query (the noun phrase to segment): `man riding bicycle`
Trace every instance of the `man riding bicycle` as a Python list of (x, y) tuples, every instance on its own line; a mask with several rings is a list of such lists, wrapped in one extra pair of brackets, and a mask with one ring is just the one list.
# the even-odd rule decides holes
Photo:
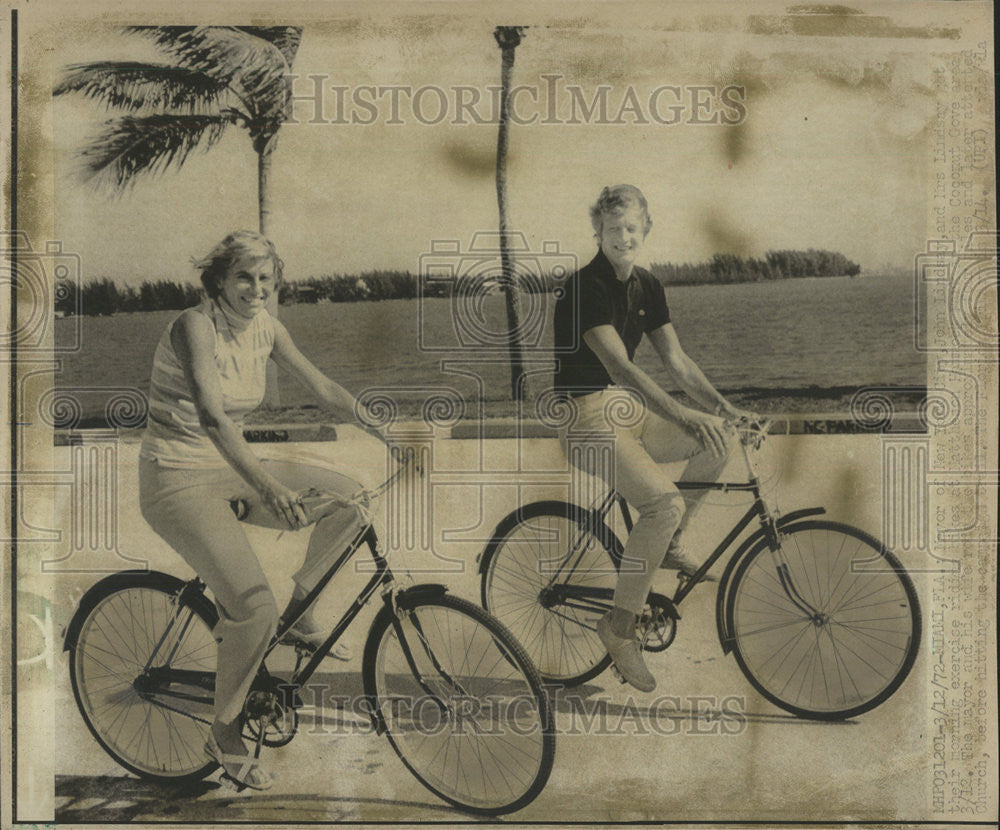
[[(707, 492), (702, 490), (679, 491), (661, 463), (688, 461), (680, 481), (716, 481), (727, 463), (731, 444), (725, 420), (751, 416), (727, 402), (683, 349), (671, 322), (663, 288), (650, 272), (634, 265), (652, 225), (646, 199), (638, 188), (625, 184), (604, 188), (589, 213), (600, 248), (592, 261), (571, 278), (556, 306), (554, 321), (555, 348), (560, 360), (554, 383), (556, 393), (571, 401), (577, 418), (559, 432), (560, 444), (573, 465), (613, 486), (639, 513), (624, 550), (612, 610), (597, 622), (598, 635), (625, 679), (641, 691), (652, 691), (657, 683), (645, 665), (636, 637), (636, 624), (658, 567), (678, 570), (681, 575), (692, 575), (699, 566), (683, 549), (682, 533)], [(709, 412), (683, 406), (633, 362), (634, 354), (644, 334), (681, 389)], [(617, 416), (622, 404), (642, 411), (637, 423), (622, 426)], [(602, 452), (593, 452), (592, 441), (596, 436), (605, 447), (609, 438), (613, 441), (613, 461), (604, 464)]]

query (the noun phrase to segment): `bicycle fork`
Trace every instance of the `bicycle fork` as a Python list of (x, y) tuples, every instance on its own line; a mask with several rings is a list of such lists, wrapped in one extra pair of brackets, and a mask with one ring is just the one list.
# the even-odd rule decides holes
[(448, 674), (437, 659), (425, 636), (419, 619), (413, 611), (397, 604), (397, 592), (393, 589), (386, 598), (387, 605), (392, 609), (392, 623), (408, 666), (416, 682), (427, 695), (436, 700), (443, 709), (447, 709), (440, 699), (440, 694), (429, 685), (428, 678), (434, 676), (441, 678), (460, 695), (468, 694), (459, 682)]
[(813, 606), (798, 590), (792, 577), (782, 549), (782, 535), (773, 516), (767, 513), (766, 517), (761, 517), (770, 552), (781, 587), (792, 604), (800, 610), (816, 624), (821, 626), (826, 620), (826, 615), (821, 611)]

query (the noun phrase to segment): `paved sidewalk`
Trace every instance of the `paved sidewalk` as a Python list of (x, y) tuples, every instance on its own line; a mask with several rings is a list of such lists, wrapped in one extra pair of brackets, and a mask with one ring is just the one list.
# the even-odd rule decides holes
[[(659, 688), (647, 696), (619, 684), (610, 671), (555, 699), (558, 731), (555, 769), (544, 793), (512, 819), (528, 821), (676, 821), (812, 819), (892, 820), (921, 815), (926, 773), (924, 651), (909, 679), (889, 703), (853, 721), (829, 725), (797, 720), (758, 697), (719, 645), (714, 624), (714, 588), (700, 585), (685, 602), (676, 643), (665, 653), (648, 657)], [(244, 797), (219, 788), (214, 777), (185, 790), (139, 781), (117, 766), (93, 740), (77, 712), (69, 684), (65, 654), (57, 654), (51, 674), (38, 670), (40, 688), (50, 683), (57, 732), (44, 751), (44, 730), (36, 734), (40, 758), (49, 758), (56, 781), (54, 803), (57, 820), (67, 822), (254, 821), (258, 822), (467, 821), (420, 785), (361, 717), (330, 705), (304, 710), (299, 735), (287, 747), (269, 752), (278, 780), (270, 792)], [(385, 499), (382, 505), (427, 516), (427, 524), (382, 522), (396, 575), (409, 568), (417, 581), (446, 582), (455, 594), (479, 601), (475, 559), (497, 522), (517, 504), (547, 497), (566, 498), (569, 478), (556, 442), (543, 438), (436, 441), (423, 495)], [(822, 504), (832, 517), (880, 534), (880, 439), (876, 436), (772, 436), (760, 456), (765, 487), (784, 511)], [(64, 598), (78, 595), (106, 572), (146, 564), (184, 576), (185, 565), (142, 522), (136, 506), (136, 444), (86, 436), (83, 449), (108, 449), (105, 475), (113, 476), (118, 497), (113, 545), (76, 544), (66, 531), (53, 572), (21, 583), (50, 597), (58, 622), (71, 612)], [(259, 454), (328, 464), (370, 486), (385, 477), (384, 453), (377, 442), (345, 428), (334, 442), (258, 444)], [(281, 605), (291, 590), (290, 576), (304, 548), (305, 534), (248, 528)], [(374, 602), (346, 635), (357, 656), (348, 664), (329, 662), (313, 680), (328, 698), (361, 694), (360, 655)], [(714, 494), (691, 530), (706, 552), (748, 505), (745, 494)], [(322, 608), (331, 616), (366, 577), (357, 571), (340, 575)], [(58, 492), (57, 516), (81, 515), (70, 485)], [(55, 450), (58, 468), (71, 470), (73, 446)], [(672, 588), (674, 577), (665, 572), (663, 588)], [(742, 475), (735, 462), (726, 479)], [(918, 592), (930, 586), (917, 579)]]

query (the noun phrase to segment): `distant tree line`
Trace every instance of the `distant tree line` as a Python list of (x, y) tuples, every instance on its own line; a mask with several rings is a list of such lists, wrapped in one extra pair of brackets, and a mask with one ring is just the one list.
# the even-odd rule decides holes
[[(485, 283), (490, 291), (500, 291), (501, 285), (499, 274), (482, 278), (423, 278), (423, 286), (420, 276), (407, 271), (376, 270), (354, 275), (335, 275), (309, 278), (304, 280), (283, 283), (279, 297), (280, 303), (350, 302), (370, 300), (409, 299), (419, 297), (449, 297), (456, 288), (460, 291), (477, 291)], [(524, 274), (517, 277), (520, 290), (532, 293), (550, 292), (557, 284), (549, 275)]]
[[(352, 275), (342, 274), (327, 275), (296, 281), (285, 281), (280, 289), (279, 300), (282, 304), (297, 303), (315, 303), (320, 301), (339, 302), (350, 302), (370, 300), (411, 299), (420, 295), (419, 276), (407, 271), (375, 270)], [(448, 288), (444, 283), (428, 282), (424, 288), (424, 296), (448, 296)]]
[[(838, 252), (810, 249), (805, 251), (768, 251), (762, 259), (717, 253), (709, 262), (693, 264), (653, 263), (650, 271), (665, 285), (747, 282), (813, 276), (855, 276), (861, 268)], [(447, 297), (455, 290), (478, 290), (472, 280), (425, 279), (422, 287), (419, 276), (407, 271), (375, 270), (353, 275), (337, 274), (284, 282), (279, 291), (280, 304), (411, 299), (420, 296)], [(65, 314), (107, 315), (124, 312), (182, 309), (197, 304), (205, 294), (199, 285), (164, 280), (144, 281), (140, 286), (121, 286), (106, 277), (78, 287), (69, 283), (61, 284), (55, 302), (56, 311)], [(558, 281), (548, 274), (520, 276), (518, 286), (527, 292), (547, 292), (556, 287)], [(496, 278), (485, 278), (490, 291), (499, 291), (502, 283)]]
[(805, 277), (852, 276), (860, 273), (860, 266), (847, 259), (843, 254), (824, 250), (809, 249), (804, 251), (787, 250), (769, 251), (762, 258), (744, 258), (730, 254), (715, 254), (709, 262), (690, 264), (653, 263), (650, 267), (651, 272), (665, 285), (748, 282)]
[(121, 312), (150, 311), (187, 308), (198, 303), (204, 295), (202, 287), (193, 284), (176, 282), (167, 280), (145, 281), (137, 287), (129, 285), (119, 285), (111, 279), (104, 278), (87, 282), (81, 287), (69, 282), (60, 284), (55, 301), (55, 310), (65, 315), (71, 315), (79, 312), (86, 315), (103, 316)]

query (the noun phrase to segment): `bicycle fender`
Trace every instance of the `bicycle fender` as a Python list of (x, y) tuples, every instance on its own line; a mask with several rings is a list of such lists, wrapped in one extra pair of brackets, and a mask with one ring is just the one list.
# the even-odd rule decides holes
[[(397, 609), (409, 610), (422, 601), (439, 599), (447, 593), (447, 586), (440, 584), (428, 583), (413, 586), (395, 593), (395, 602), (391, 602), (389, 593), (384, 596), (385, 602), (372, 624), (371, 632), (383, 625), (382, 618), (388, 617), (388, 621), (384, 625), (393, 627), (397, 633), (412, 671), (416, 671), (400, 630), (400, 623), (396, 613)], [(385, 734), (386, 729), (384, 718), (377, 705), (377, 699), (370, 694), (370, 690), (366, 684), (365, 691), (366, 708), (374, 731), (379, 735)], [(366, 640), (365, 652), (367, 655), (370, 643)]]
[[(490, 540), (476, 558), (478, 574), (485, 573), (486, 553), (493, 545), (494, 541), (507, 535), (513, 528), (528, 516), (537, 515), (560, 511), (568, 504), (580, 512), (581, 518), (592, 512), (582, 507), (560, 500), (543, 500), (522, 505), (509, 513), (500, 521), (490, 536)], [(607, 524), (602, 521), (594, 523), (594, 530), (607, 548), (613, 551), (612, 556), (617, 566), (621, 556), (622, 546), (617, 537)]]
[(400, 591), (396, 594), (395, 601), (397, 607), (408, 610), (421, 601), (437, 599), (447, 593), (448, 589), (444, 584), (428, 583), (416, 585)]
[(184, 585), (185, 581), (167, 573), (138, 569), (117, 572), (98, 581), (81, 597), (76, 610), (67, 627), (64, 635), (63, 650), (66, 651), (75, 646), (83, 622), (96, 605), (110, 589), (140, 582), (153, 582), (179, 591)]
[[(726, 628), (725, 615), (725, 609), (729, 591), (729, 584), (731, 576), (738, 564), (751, 548), (755, 546), (765, 535), (765, 531), (760, 528), (744, 540), (736, 552), (729, 560), (720, 579), (716, 601), (716, 618), (718, 637), (724, 653), (728, 653), (731, 649), (729, 632)], [(825, 507), (819, 507), (805, 508), (793, 511), (778, 518), (776, 523), (779, 530), (783, 529), (788, 525), (809, 516), (826, 514)]]

